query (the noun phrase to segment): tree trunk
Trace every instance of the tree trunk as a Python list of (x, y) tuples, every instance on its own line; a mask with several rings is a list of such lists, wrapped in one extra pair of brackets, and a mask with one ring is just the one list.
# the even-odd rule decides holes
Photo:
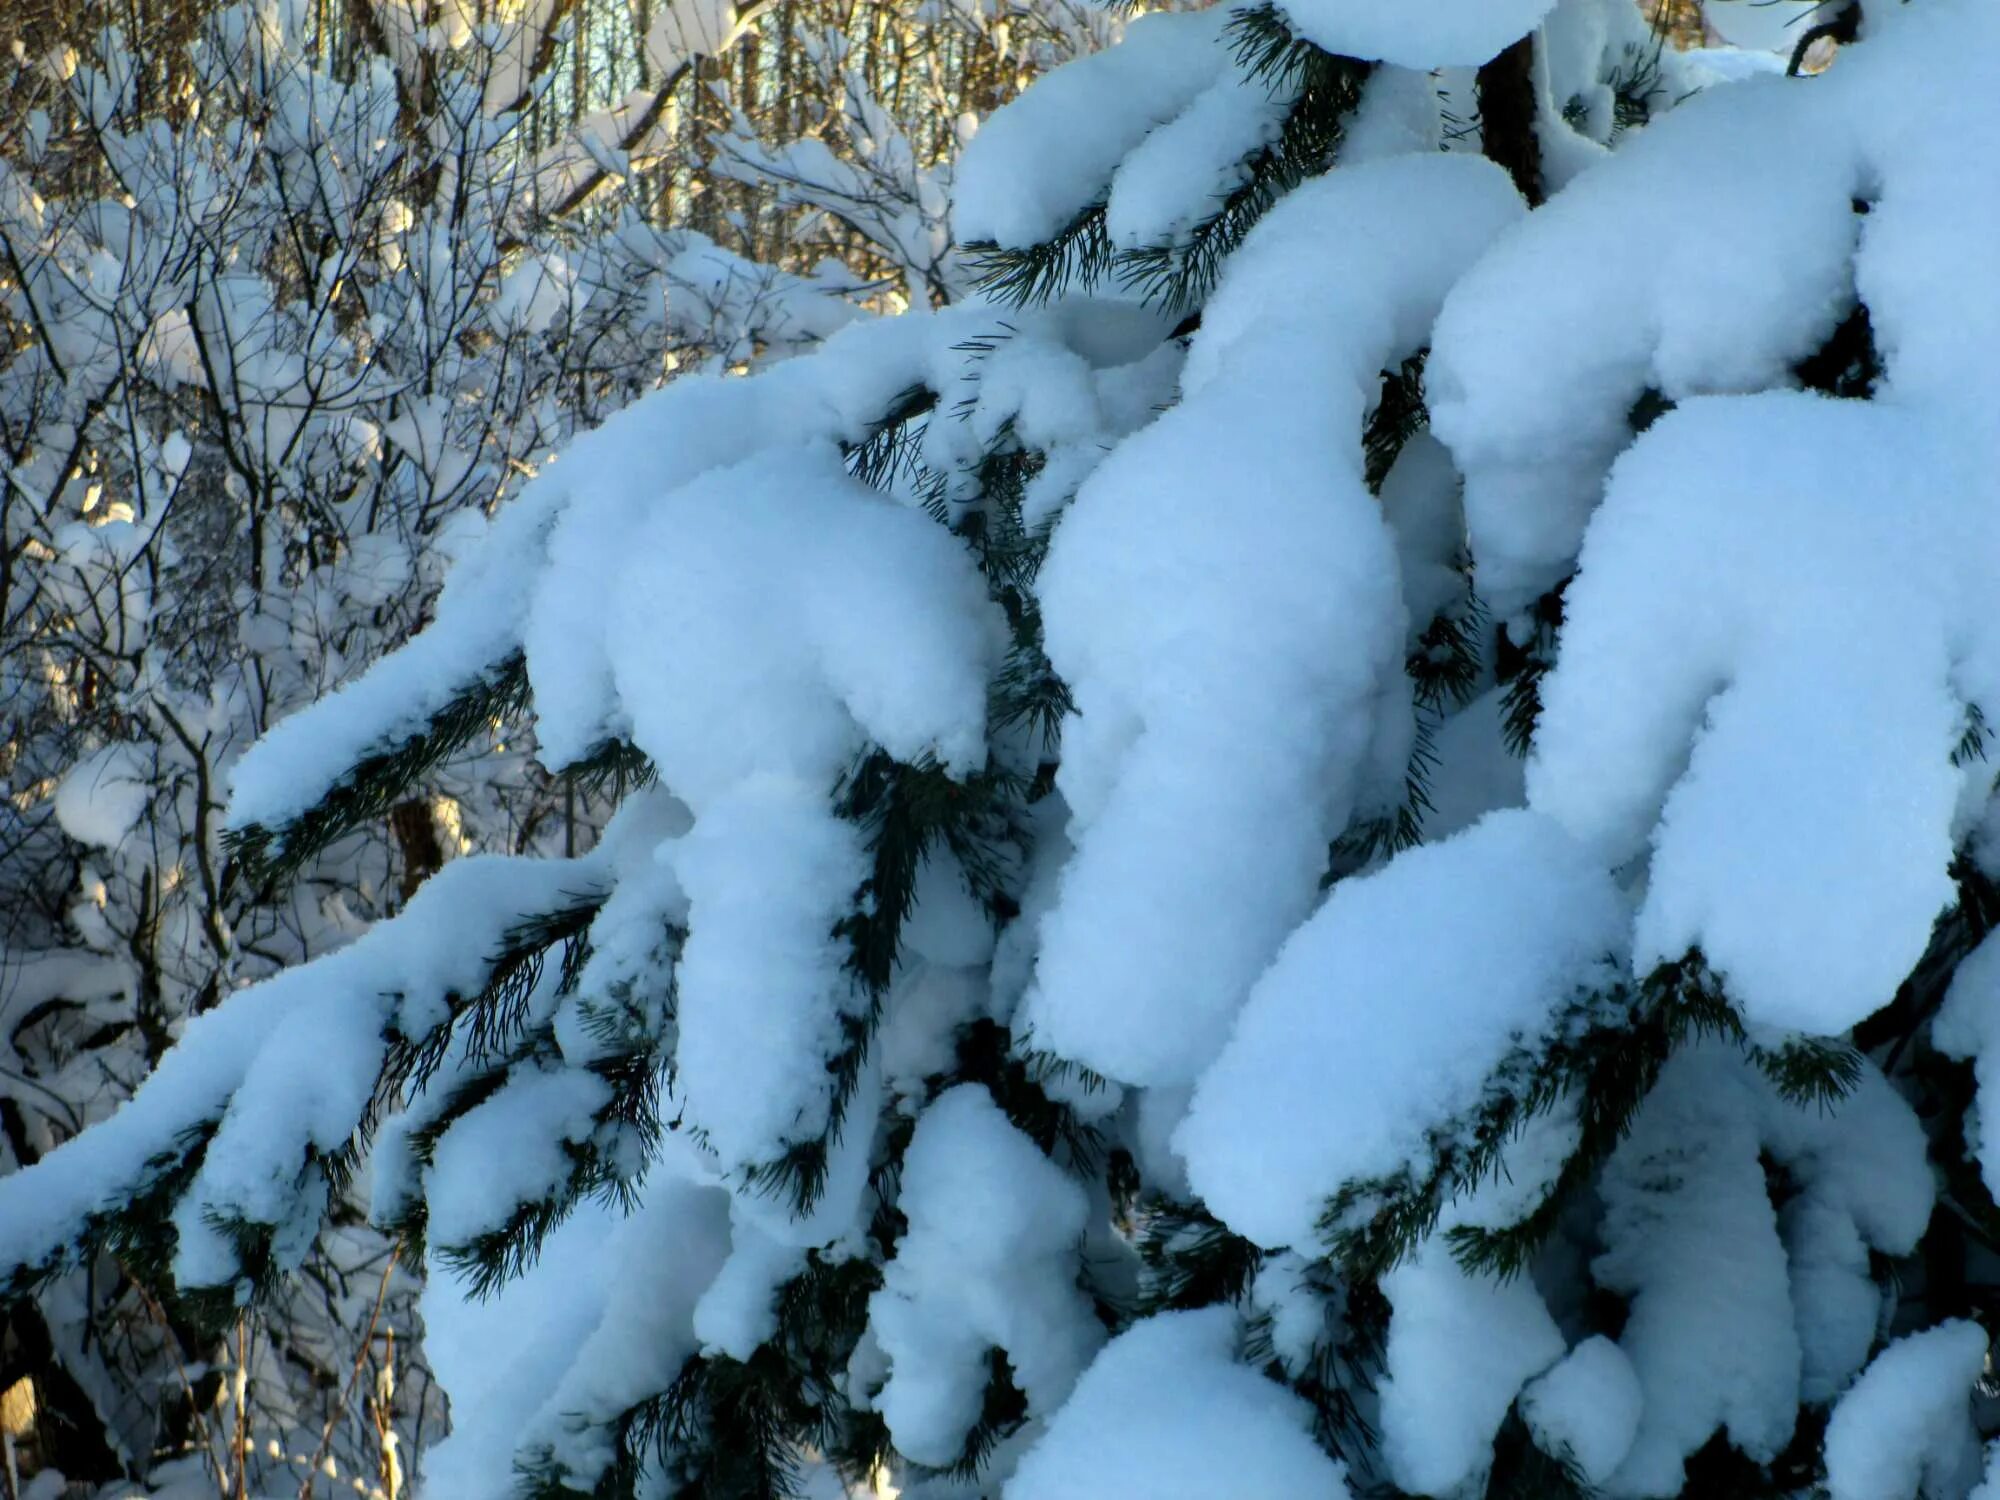
[(1506, 169), (1531, 208), (1544, 202), (1540, 145), (1536, 130), (1538, 106), (1534, 75), (1534, 44), (1532, 35), (1521, 39), (1477, 70), (1476, 95), (1481, 124), (1481, 140), (1484, 153)]
[(398, 804), (389, 812), (390, 825), (396, 841), (402, 864), (399, 889), (402, 902), (407, 903), (419, 886), (443, 865), (444, 856), (428, 802), (418, 797)]

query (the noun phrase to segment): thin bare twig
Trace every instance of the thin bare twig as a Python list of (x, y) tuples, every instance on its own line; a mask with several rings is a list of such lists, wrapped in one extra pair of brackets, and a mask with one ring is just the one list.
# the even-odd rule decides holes
[(386, 1298), (400, 1249), (399, 1244), (392, 1247), (387, 1257), (371, 1313), (362, 1338), (358, 1344), (352, 1367), (336, 1402), (329, 1411), (317, 1446), (312, 1456), (298, 1494), (298, 1500), (311, 1500), (318, 1469), (329, 1449), (337, 1423), (359, 1381)]

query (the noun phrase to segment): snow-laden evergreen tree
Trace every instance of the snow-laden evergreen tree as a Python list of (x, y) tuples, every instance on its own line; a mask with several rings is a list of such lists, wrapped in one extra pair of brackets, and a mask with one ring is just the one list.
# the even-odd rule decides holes
[[(221, 820), (230, 766), (265, 728), (358, 672), (427, 617), (447, 561), (548, 452), (682, 368), (751, 368), (803, 348), (935, 268), (900, 257), (908, 237), (867, 241), (949, 174), (867, 92), (866, 68), (830, 69), (818, 139), (735, 167), (780, 263), (752, 260), (685, 224), (651, 222), (642, 183), (679, 142), (668, 106), (644, 140), (617, 146), (573, 91), (587, 15), (566, 6), (500, 7), (484, 26), (400, 29), (407, 7), (204, 4), (131, 10), (126, 31), (76, 18), (55, 50), (18, 45), (0, 70), (0, 1014), (0, 1172), (31, 1163), (126, 1098), (194, 1015), (237, 987), (340, 945), (393, 911), (443, 859), (479, 848), (558, 854), (588, 842), (610, 798), (531, 765), (532, 735), (506, 715), (282, 883), (265, 882), (226, 849)], [(335, 1195), (329, 1227), (283, 1295), (204, 1327), (144, 1259), (107, 1246), (0, 1318), (0, 1388), (34, 1407), (32, 1430), (0, 1433), (29, 1474), (54, 1465), (75, 1481), (202, 1471), (211, 1494), (269, 1479), (288, 1493), (319, 1457), (345, 1476), (392, 1468), (388, 1435), (440, 1431), (441, 1405), (420, 1372), (412, 1277), (391, 1274), (392, 1242)], [(662, 98), (712, 50), (732, 49), (757, 12), (690, 3), (654, 6), (645, 55)], [(836, 183), (868, 253), (826, 260), (818, 208), (781, 202), (765, 169), (783, 165), (788, 195)], [(967, 55), (983, 27), (1039, 21), (1043, 0), (972, 15), (952, 34)], [(1036, 58), (1093, 40), (1058, 10), (1029, 43)], [(373, 1360), (403, 1368), (375, 1390)], [(815, 243), (784, 249), (788, 226)]]
[(1833, 1500), (1992, 1499), (1979, 1448), (1999, 1161), (1979, 1088), (2000, 1058), (2000, 866), (1986, 720), (1999, 704), (2000, 348), (2000, 11), (1980, 0), (1875, 0), (1822, 22), (1839, 55), (1819, 76), (1664, 51), (1625, 0), (1287, 0), (1140, 17), (1117, 47), (1054, 72), (978, 132), (955, 177), (954, 233), (985, 270), (985, 299), (859, 324), (763, 374), (681, 379), (570, 444), (451, 573), (429, 627), (355, 683), (275, 727), (229, 776), (234, 857), (280, 884), (526, 697), (547, 767), (629, 787), (601, 842), (576, 857), (459, 859), (353, 944), (234, 996), (196, 1020), (129, 1105), (0, 1186), (0, 1258), (21, 1290), (104, 1244), (152, 1258), (221, 1307), (271, 1296), (358, 1165), (376, 1222), (423, 1251), (432, 1355), (455, 1406), (426, 1494), (739, 1497), (869, 1481), (918, 1497), (1826, 1496)]

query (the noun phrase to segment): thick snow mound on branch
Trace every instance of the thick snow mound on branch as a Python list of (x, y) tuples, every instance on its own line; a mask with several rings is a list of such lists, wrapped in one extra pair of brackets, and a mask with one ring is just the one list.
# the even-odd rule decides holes
[(1028, 1399), (1030, 1414), (1045, 1416), (1058, 1408), (1103, 1337), (1088, 1300), (1076, 1286), (1077, 1256), (1090, 1207), (1082, 1189), (1011, 1124), (980, 1085), (962, 1085), (940, 1096), (922, 1115), (904, 1161), (900, 1206), (910, 1223), (870, 1305), (870, 1326), (891, 1367), (888, 1382), (875, 1399), (900, 1453), (939, 1468), (956, 1462), (980, 1412), (992, 1348), (1005, 1351), (1015, 1384)]
[(504, 1494), (514, 1481), (514, 1456), (545, 1451), (576, 1490), (589, 1490), (615, 1456), (616, 1418), (639, 1401), (668, 1387), (698, 1346), (692, 1327), (694, 1302), (714, 1280), (730, 1246), (727, 1194), (691, 1179), (695, 1163), (670, 1155), (649, 1173), (646, 1194), (635, 1211), (592, 1198), (549, 1236), (534, 1264), (488, 1299), (464, 1298), (448, 1269), (433, 1260), (423, 1303), (426, 1356), (453, 1397), (451, 1436), (425, 1452), (425, 1494), (441, 1500)]
[(540, 756), (554, 768), (583, 757), (613, 731), (613, 668), (606, 641), (613, 582), (637, 561), (633, 537), (646, 518), (703, 475), (771, 453), (826, 442), (859, 442), (912, 387), (947, 388), (963, 374), (963, 339), (990, 330), (991, 311), (977, 308), (870, 320), (836, 333), (812, 358), (787, 361), (751, 378), (686, 375), (576, 438), (556, 461), (499, 510), (481, 542), (450, 572), (432, 624), (359, 678), (268, 732), (231, 770), (230, 826), (279, 825), (315, 804), (358, 761), (417, 733), (459, 693), (524, 647), (536, 706)]
[[(1758, 390), (1787, 381), (1789, 364), (1813, 351), (1833, 329), (1852, 296), (1852, 261), (1858, 225), (1850, 201), (1861, 186), (1857, 163), (1798, 119), (1817, 119), (1816, 102), (1780, 80), (1764, 80), (1705, 92), (1649, 127), (1507, 234), (1453, 291), (1439, 318), (1425, 385), (1434, 428), (1466, 475), (1466, 509), (1481, 595), (1503, 619), (1559, 581), (1571, 563), (1611, 461), (1632, 439), (1627, 415), (1649, 386), (1675, 400), (1702, 393)], [(1704, 166), (1726, 159), (1726, 173)]]
[(65, 834), (79, 842), (101, 849), (115, 849), (141, 818), (152, 796), (153, 771), (141, 746), (118, 743), (96, 751), (75, 765), (61, 781), (54, 799), (54, 815)]
[(1866, 303), (1891, 394), (1958, 413), (1957, 441), (2000, 439), (1989, 350), (2000, 333), (2000, 287), (1952, 269), (1982, 262), (2000, 229), (2000, 195), (1993, 178), (2000, 128), (1985, 88), (1936, 88), (1939, 73), (2000, 48), (2000, 10), (1976, 0), (1947, 1), (1871, 17), (1869, 37), (1822, 80), (1764, 78), (1704, 91), (1590, 169), (1497, 245), (1454, 291), (1440, 319), (1425, 382), (1434, 426), (1467, 476), (1466, 506), (1481, 595), (1503, 619), (1563, 579), (1612, 461), (1630, 441), (1633, 406), (1649, 388), (1671, 399), (1789, 385), (1794, 364), (1817, 351), (1860, 296)]
[(1971, 1397), (1987, 1363), (1988, 1337), (1978, 1323), (1955, 1320), (1897, 1341), (1881, 1352), (1835, 1406), (1824, 1440), (1829, 1500), (1913, 1500), (1919, 1496), (1964, 1494), (1979, 1474), (1980, 1451), (1971, 1413)]
[(1616, 866), (1653, 851), (1634, 947), (1639, 972), (1699, 947), (1753, 1022), (1834, 1035), (1885, 1004), (1925, 949), (1934, 917), (1953, 900), (1954, 819), (1967, 770), (1951, 763), (1972, 702), (2000, 702), (2000, 642), (1984, 600), (2000, 564), (1991, 477), (1948, 461), (1950, 436), (1892, 406), (1779, 392), (1691, 402), (1661, 420), (1618, 462), (1565, 601), (1567, 617), (1528, 772), (1528, 797)]
[[(1910, 1107), (1870, 1063), (1845, 1098), (1828, 1106), (1792, 1103), (1734, 1046), (1710, 1043), (1673, 1058), (1603, 1173), (1604, 1251), (1593, 1267), (1598, 1285), (1631, 1298), (1631, 1312), (1620, 1341), (1645, 1397), (1632, 1449), (1603, 1487), (1609, 1496), (1662, 1497), (1681, 1492), (1684, 1460), (1721, 1428), (1742, 1452), (1763, 1460), (1789, 1442), (1799, 1402), (1830, 1400), (1860, 1371), (1879, 1328), (1883, 1293), (1871, 1276), (1871, 1252), (1897, 1257), (1913, 1251), (1930, 1218), (1932, 1194), (1923, 1130)], [(1766, 1179), (1767, 1163), (1781, 1169), (1794, 1191), (1775, 1215)], [(1874, 1420), (1854, 1417), (1857, 1433)]]
[(843, 969), (846, 948), (833, 935), (867, 869), (856, 829), (832, 814), (823, 788), (790, 779), (762, 777), (712, 806), (668, 856), (690, 903), (690, 932), (675, 972), (680, 995), (677, 1075), (691, 1120), (701, 1128), (727, 1168), (752, 1166), (772, 1158), (788, 1143), (815, 1139), (827, 1128), (833, 1091), (824, 1060), (839, 1048), (842, 1016), (860, 1006), (860, 992)]
[(1103, 199), (1121, 162), (1153, 131), (1184, 111), (1230, 64), (1222, 33), (1233, 11), (1225, 3), (1203, 11), (1157, 14), (1134, 21), (1118, 45), (1059, 67), (987, 120), (961, 155), (954, 177), (952, 223), (958, 241), (1024, 248), (1050, 241), (1081, 211)]
[(1603, 964), (1620, 951), (1629, 908), (1601, 867), (1553, 822), (1534, 813), (1498, 812), (1452, 840), (1407, 851), (1375, 874), (1342, 882), (1318, 913), (1292, 936), (1252, 994), (1223, 1053), (1200, 1079), (1189, 1115), (1176, 1136), (1195, 1188), (1225, 1223), (1262, 1246), (1313, 1247), (1326, 1201), (1346, 1184), (1389, 1175), (1430, 1160), (1429, 1139), (1478, 1107), (1494, 1069), (1515, 1049), (1535, 1050)]
[(966, 549), (931, 518), (848, 477), (835, 437), (857, 434), (914, 383), (938, 388), (961, 373), (962, 355), (946, 358), (947, 320), (914, 318), (846, 339), (824, 367), (799, 361), (752, 380), (679, 384), (652, 402), (654, 421), (573, 451), (509, 511), (476, 558), (499, 557), (448, 593), (437, 624), (410, 648), (456, 670), (454, 632), (526, 643), (541, 750), (555, 764), (580, 756), (608, 735), (629, 736), (694, 815), (693, 830), (662, 845), (692, 932), (679, 959), (678, 1068), (690, 1116), (730, 1169), (756, 1166), (828, 1129), (833, 1085), (825, 1065), (858, 1001), (833, 932), (867, 872), (857, 829), (834, 814), (828, 789), (871, 746), (961, 775), (984, 765), (986, 695), (1006, 630)]
[(1681, 1493), (1686, 1460), (1722, 1428), (1740, 1451), (1763, 1463), (1775, 1457), (1792, 1437), (1799, 1402), (1801, 1357), (1790, 1298), (1786, 1259), (1760, 1158), (1758, 1088), (1734, 1046), (1709, 1044), (1682, 1051), (1670, 1060), (1602, 1175), (1604, 1250), (1591, 1267), (1598, 1286), (1630, 1298), (1630, 1314), (1619, 1341), (1637, 1374), (1646, 1401), (1633, 1447), (1604, 1488), (1608, 1495), (1659, 1500)]
[(543, 593), (610, 590), (605, 647), (615, 694), (609, 714), (653, 760), (664, 782), (697, 811), (752, 773), (791, 776), (825, 787), (868, 742), (909, 763), (930, 754), (960, 776), (983, 765), (987, 681), (998, 660), (1005, 629), (965, 548), (926, 514), (903, 506), (849, 477), (831, 443), (778, 449), (708, 474), (653, 504), (634, 537), (594, 537), (600, 562), (626, 554), (613, 579), (560, 558), (543, 583)]
[(1418, 69), (1481, 65), (1533, 30), (1556, 0), (1326, 0), (1281, 0), (1282, 8), (1300, 34), (1331, 53)]
[[(858, 830), (834, 814), (828, 788), (872, 744), (909, 763), (931, 756), (957, 775), (984, 764), (987, 684), (997, 663), (1005, 629), (966, 550), (925, 513), (902, 506), (848, 477), (832, 443), (781, 445), (735, 465), (710, 469), (629, 517), (617, 506), (572, 509), (559, 526), (536, 606), (536, 621), (593, 621), (609, 681), (585, 693), (572, 681), (537, 701), (550, 737), (587, 744), (586, 725), (626, 732), (696, 815), (693, 830), (662, 852), (687, 899), (690, 934), (680, 959), (678, 1071), (690, 1115), (729, 1168), (756, 1166), (828, 1129), (834, 1088), (824, 1062), (841, 1046), (843, 1019), (861, 1003), (833, 933), (867, 872)], [(544, 639), (531, 620), (531, 647)]]
[(1184, 240), (1195, 225), (1211, 215), (1247, 175), (1244, 163), (1257, 149), (1276, 139), (1289, 99), (1273, 95), (1268, 80), (1250, 76), (1233, 62), (1179, 116), (1153, 131), (1121, 164), (1114, 175), (1106, 205), (1106, 231), (1114, 248), (1129, 249)]
[(1577, 1344), (1562, 1360), (1526, 1387), (1521, 1398), (1521, 1412), (1538, 1446), (1545, 1452), (1574, 1462), (1589, 1484), (1601, 1486), (1630, 1450), (1641, 1416), (1644, 1396), (1631, 1363), (1617, 1344), (1602, 1336), (1593, 1336)]
[(1789, 1262), (1793, 1305), (1801, 1345), (1802, 1399), (1822, 1403), (1835, 1397), (1865, 1364), (1881, 1322), (1885, 1292), (1873, 1273), (1873, 1255), (1911, 1255), (1929, 1223), (1936, 1197), (1924, 1128), (1913, 1109), (1871, 1061), (1863, 1060), (1858, 1078), (1846, 1097), (1829, 1106), (1796, 1105), (1767, 1087), (1761, 1121), (1765, 1152), (1787, 1175), (1795, 1190), (1780, 1209), (1779, 1223)]
[[(1301, 187), (1266, 215), (1231, 259), (1187, 359), (1180, 403), (1109, 455), (1062, 518), (1039, 582), (1050, 659), (1076, 695), (1058, 775), (1078, 847), (1042, 926), (1038, 970), (1018, 1025), (1032, 1043), (1130, 1084), (1190, 1083), (1223, 1042), (1230, 1019), (1283, 937), (1311, 908), (1329, 840), (1346, 825), (1369, 781), (1400, 796), (1411, 727), (1393, 539), (1362, 479), (1361, 426), (1387, 368), (1422, 344), (1446, 290), (1522, 205), (1502, 171), (1481, 159), (1424, 155), (1335, 172)], [(1360, 221), (1384, 226), (1379, 236), (1346, 232)], [(1303, 301), (1296, 290), (1308, 280), (1322, 291)]]
[(1933, 1028), (1933, 1043), (1949, 1056), (1973, 1060), (1978, 1091), (1975, 1109), (1976, 1133), (1970, 1144), (1990, 1193), (2000, 1190), (2000, 1117), (2000, 937), (1989, 935), (1959, 966)]
[(1145, 1495), (1148, 1500), (1210, 1500), (1220, 1489), (1236, 1500), (1349, 1500), (1343, 1467), (1325, 1455), (1308, 1436), (1312, 1413), (1302, 1400), (1236, 1360), (1239, 1331), (1233, 1310), (1216, 1306), (1198, 1311), (1164, 1313), (1140, 1322), (1106, 1346), (1002, 1491), (1006, 1500), (1099, 1500), (1108, 1495)]
[(1524, 1382), (1562, 1357), (1563, 1339), (1530, 1278), (1501, 1279), (1465, 1271), (1455, 1261), (1450, 1244), (1439, 1237), (1383, 1278), (1382, 1287), (1393, 1308), (1380, 1400), (1381, 1448), (1399, 1488), (1419, 1496), (1467, 1494), (1492, 1464), (1493, 1440)]
[(518, 1068), (494, 1095), (456, 1120), (437, 1143), (425, 1180), (428, 1240), (444, 1248), (465, 1246), (479, 1236), (502, 1230), (519, 1206), (550, 1197), (564, 1184), (572, 1166), (563, 1146), (588, 1139), (595, 1127), (594, 1115), (610, 1100), (610, 1086), (593, 1072), (557, 1066)]

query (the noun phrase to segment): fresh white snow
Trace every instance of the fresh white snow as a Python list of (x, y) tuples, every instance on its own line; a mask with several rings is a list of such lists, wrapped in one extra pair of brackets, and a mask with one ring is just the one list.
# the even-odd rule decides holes
[(1227, 1306), (1196, 1311), (1163, 1313), (1138, 1323), (1103, 1348), (1040, 1441), (1031, 1448), (1001, 1492), (1007, 1500), (1100, 1500), (1107, 1494), (1142, 1492), (1152, 1500), (1210, 1500), (1221, 1483), (1236, 1500), (1349, 1500), (1343, 1467), (1320, 1451), (1308, 1435), (1309, 1409), (1298, 1398), (1237, 1362), (1238, 1320)]
[[(1482, 1101), (1489, 1075), (1515, 1048), (1531, 1054), (1553, 1037), (1620, 948), (1627, 906), (1606, 874), (1559, 827), (1532, 812), (1499, 812), (1449, 841), (1407, 852), (1373, 875), (1343, 881), (1316, 915), (1294, 934), (1254, 990), (1226, 1047), (1196, 1087), (1192, 1109), (1176, 1135), (1196, 1191), (1232, 1228), (1259, 1244), (1311, 1249), (1321, 1242), (1316, 1224), (1328, 1200), (1344, 1185), (1387, 1177), (1430, 1158), (1429, 1133), (1456, 1128)], [(1244, 1167), (1244, 1141), (1258, 1142), (1255, 1170)]]

